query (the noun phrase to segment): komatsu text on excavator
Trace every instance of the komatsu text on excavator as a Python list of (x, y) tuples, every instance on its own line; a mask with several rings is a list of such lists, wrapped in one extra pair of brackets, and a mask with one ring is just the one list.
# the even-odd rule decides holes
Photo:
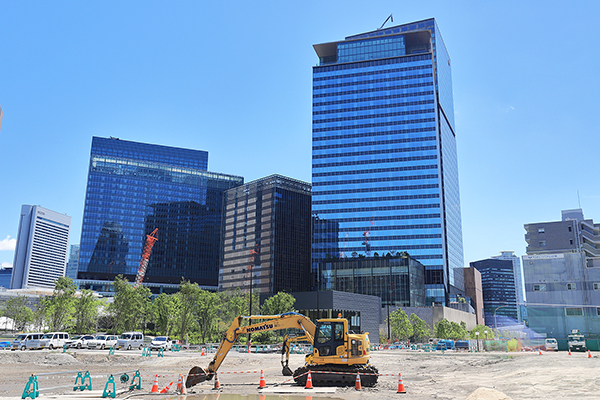
[[(292, 312), (278, 315), (239, 316), (234, 321), (226, 333), (219, 346), (214, 357), (206, 369), (196, 366), (189, 371), (186, 383), (188, 388), (199, 383), (212, 379), (228, 353), (241, 335), (255, 332), (270, 331), (295, 328), (299, 330), (299, 336), (285, 336), (282, 351), (282, 374), (288, 376), (293, 376), (296, 383), (305, 386), (308, 372), (310, 370), (313, 386), (336, 386), (355, 385), (356, 376), (359, 372), (362, 386), (372, 386), (376, 384), (378, 376), (378, 369), (369, 364), (370, 356), (369, 350), (370, 346), (368, 334), (359, 334), (349, 333), (347, 320), (342, 318), (332, 319), (319, 319), (315, 325), (308, 317), (298, 313)], [(290, 345), (291, 341), (307, 341), (313, 345), (313, 352), (305, 357), (305, 365), (292, 372), (288, 365), (289, 361)], [(244, 319), (262, 322), (241, 326)]]

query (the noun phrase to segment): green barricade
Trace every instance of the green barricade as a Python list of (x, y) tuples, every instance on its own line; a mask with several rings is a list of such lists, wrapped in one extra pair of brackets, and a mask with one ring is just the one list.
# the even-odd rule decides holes
[(179, 344), (174, 344), (172, 348), (172, 351), (175, 352), (179, 352), (181, 348), (181, 345)]
[(67, 350), (67, 345), (66, 342), (63, 346), (63, 351), (61, 352), (65, 353)]
[(164, 357), (164, 350), (161, 346), (161, 348), (159, 348), (158, 352), (157, 357)]
[[(86, 371), (84, 375), (82, 372), (78, 372), (76, 379), (74, 384), (73, 391), (81, 390), (82, 391), (86, 390), (86, 389), (91, 391), (92, 389), (91, 377), (89, 371)], [(86, 381), (88, 382), (86, 385)]]
[[(102, 397), (103, 398), (109, 397), (114, 398), (116, 397), (116, 389), (113, 375), (110, 375), (106, 384), (103, 392)], [(109, 385), (111, 385), (112, 383), (112, 390), (109, 389)]]
[(37, 376), (34, 374), (32, 374), (29, 379), (24, 390), (22, 395), (22, 399), (29, 397), (32, 399), (36, 399), (39, 395), (39, 385), (37, 380)]
[(148, 347), (144, 347), (142, 351), (142, 356), (145, 357), (151, 357), (151, 349)]
[(109, 350), (109, 355), (114, 355), (115, 353), (115, 345), (112, 345)]
[[(134, 377), (132, 379), (129, 389), (130, 391), (134, 389), (142, 390), (141, 389), (141, 377), (140, 372), (138, 369), (135, 373)], [(137, 378), (137, 385), (135, 384), (136, 380)]]

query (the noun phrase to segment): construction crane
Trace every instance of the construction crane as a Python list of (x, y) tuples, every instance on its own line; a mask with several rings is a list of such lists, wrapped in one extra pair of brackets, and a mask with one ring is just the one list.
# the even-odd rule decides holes
[(139, 268), (136, 277), (134, 286), (139, 287), (142, 283), (145, 275), (152, 249), (156, 241), (158, 241), (157, 236), (158, 228), (156, 228), (151, 234), (147, 236), (141, 259)]

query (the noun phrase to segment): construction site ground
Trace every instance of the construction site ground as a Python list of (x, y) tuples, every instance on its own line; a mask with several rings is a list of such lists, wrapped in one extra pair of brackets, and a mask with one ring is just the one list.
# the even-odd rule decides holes
[[(220, 390), (214, 391), (214, 379), (188, 389), (188, 399), (204, 399), (207, 394), (280, 395), (285, 398), (303, 399), (309, 396), (329, 398), (356, 399), (396, 399), (400, 397), (410, 399), (549, 399), (598, 399), (600, 391), (600, 358), (598, 354), (576, 353), (569, 355), (565, 352), (522, 352), (516, 353), (494, 352), (471, 353), (450, 351), (442, 352), (419, 352), (407, 350), (372, 351), (371, 363), (377, 367), (381, 375), (376, 386), (357, 391), (354, 387), (337, 388), (323, 392), (316, 388), (312, 390), (297, 386), (281, 373), (281, 355), (273, 353), (265, 354), (230, 352), (219, 370)], [(151, 357), (143, 357), (141, 350), (119, 351), (110, 356), (107, 351), (71, 350), (67, 352), (42, 350), (12, 351), (0, 351), (0, 397), (20, 398), (31, 375), (37, 374), (41, 398), (75, 398), (97, 398), (101, 396), (109, 375), (114, 375), (119, 398), (178, 398), (173, 395), (179, 374), (186, 374), (193, 365), (207, 367), (214, 354), (202, 356), (196, 351), (166, 352), (160, 358), (155, 351)], [(90, 371), (93, 392), (71, 390), (78, 371)], [(121, 384), (120, 379), (125, 371), (132, 378), (136, 370), (140, 370), (142, 390), (127, 393), (130, 384)], [(143, 395), (150, 392), (156, 374), (160, 390), (174, 381), (169, 395)], [(292, 370), (304, 364), (304, 355), (292, 354), (289, 359)], [(398, 373), (401, 373), (406, 394), (398, 394)], [(260, 370), (263, 370), (267, 388), (261, 392), (259, 388)], [(43, 390), (60, 386), (68, 386), (61, 389)], [(59, 373), (50, 376), (44, 373)]]

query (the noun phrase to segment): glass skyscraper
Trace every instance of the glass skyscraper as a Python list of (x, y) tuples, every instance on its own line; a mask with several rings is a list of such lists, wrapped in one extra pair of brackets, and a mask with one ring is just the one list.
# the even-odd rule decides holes
[(207, 172), (208, 152), (133, 142), (111, 138), (93, 137), (81, 237), (78, 279), (92, 281), (113, 280), (118, 273), (126, 276), (130, 282), (134, 280), (139, 267), (146, 236), (158, 227), (157, 240), (153, 248), (145, 276), (144, 282), (177, 284), (184, 278), (204, 286), (217, 287), (220, 258), (220, 242), (224, 190), (243, 184), (243, 177)]
[[(312, 154), (313, 212), (315, 220), (322, 221), (314, 231), (313, 244), (313, 270), (317, 268), (318, 262), (329, 257), (362, 257), (407, 252), (425, 266), (426, 303), (446, 303), (449, 293), (464, 292), (462, 232), (450, 59), (434, 18), (347, 37), (341, 41), (313, 45), (320, 61), (313, 69), (313, 149)], [(327, 232), (327, 226), (335, 228), (336, 232)]]

